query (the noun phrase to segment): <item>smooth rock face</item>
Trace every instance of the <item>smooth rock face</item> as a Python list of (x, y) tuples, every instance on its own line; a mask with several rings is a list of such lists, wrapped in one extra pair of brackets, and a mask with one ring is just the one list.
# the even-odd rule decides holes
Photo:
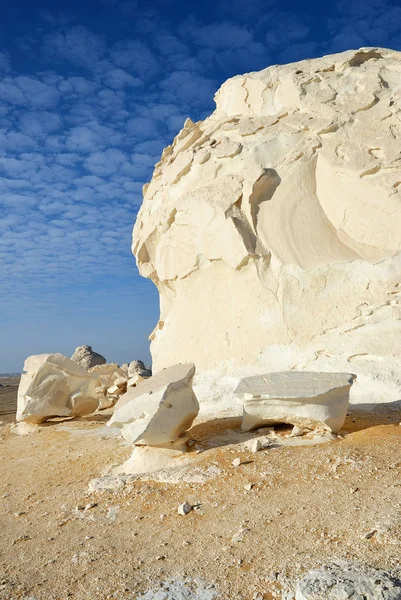
[(401, 383), (401, 311), (401, 166), (398, 142), (401, 136), (401, 53), (389, 50), (367, 48), (276, 67), (228, 79), (216, 95), (216, 111), (202, 123), (187, 121), (171, 146), (165, 149), (149, 184), (144, 187), (144, 200), (134, 228), (133, 249), (140, 272), (154, 282), (160, 293), (161, 317), (151, 337), (155, 370), (183, 361), (194, 361), (198, 371), (213, 370), (230, 374), (240, 367), (259, 364), (256, 372), (270, 371), (273, 358), (275, 370), (352, 371), (359, 375), (355, 388), (363, 402), (398, 400)]
[(243, 404), (243, 414), (242, 429), (248, 431), (264, 425), (268, 425), (276, 423), (287, 423), (302, 427), (314, 428), (323, 426), (335, 433), (341, 429), (346, 417), (349, 401), (349, 392), (356, 376), (345, 373), (321, 373), (288, 371), (244, 378), (234, 392), (240, 398)]
[(391, 579), (387, 573), (371, 568), (353, 564), (347, 561), (338, 561), (338, 563), (325, 568), (311, 571), (297, 584), (295, 600), (345, 600), (349, 598), (361, 600), (401, 600), (401, 584)]
[(180, 364), (163, 370), (134, 388), (130, 387), (125, 395), (121, 396), (115, 407), (114, 413), (107, 425), (120, 428), (124, 438), (132, 443), (144, 445), (159, 445), (172, 443), (189, 428), (199, 411), (199, 405), (192, 388), (192, 382), (196, 367), (192, 364)]
[(96, 389), (99, 383), (97, 376), (90, 373), (65, 356), (56, 353), (30, 356), (25, 362), (24, 368), (27, 372), (22, 375), (18, 391), (17, 421), (25, 421), (31, 423), (41, 423), (51, 417), (60, 416), (79, 416), (92, 413), (98, 407), (98, 401)]
[(105, 358), (101, 355), (93, 351), (91, 346), (87, 345), (83, 345), (76, 348), (74, 353), (71, 358), (72, 362), (73, 361), (85, 369), (89, 370), (91, 368), (97, 365), (101, 365), (107, 362)]

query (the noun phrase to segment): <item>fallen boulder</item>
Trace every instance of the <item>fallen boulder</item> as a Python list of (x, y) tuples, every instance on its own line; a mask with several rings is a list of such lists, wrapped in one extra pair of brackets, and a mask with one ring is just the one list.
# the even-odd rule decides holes
[(95, 374), (90, 374), (84, 369), (68, 358), (59, 353), (35, 355), (28, 357), (24, 364), (25, 373), (22, 375), (18, 391), (17, 420), (32, 423), (41, 423), (52, 417), (80, 416), (92, 413), (98, 406), (97, 389), (99, 381)]
[(341, 600), (351, 598), (355, 599), (380, 600), (401, 600), (401, 583), (392, 579), (388, 573), (347, 561), (339, 561), (329, 566), (309, 572), (298, 584), (296, 590), (296, 600)]
[(349, 392), (355, 378), (351, 373), (329, 373), (288, 371), (243, 378), (234, 392), (240, 398), (243, 404), (243, 414), (242, 429), (248, 431), (264, 425), (279, 423), (287, 423), (296, 426), (314, 429), (318, 427), (323, 427), (335, 433), (340, 430), (346, 417), (349, 401)]
[(91, 346), (87, 345), (83, 345), (76, 348), (74, 353), (71, 358), (71, 360), (85, 369), (89, 370), (91, 368), (97, 365), (101, 365), (106, 363), (106, 359), (101, 355), (93, 351)]
[(172, 443), (188, 429), (199, 412), (199, 405), (192, 388), (192, 383), (196, 367), (192, 364), (179, 364), (163, 370), (147, 380), (142, 382), (139, 387), (130, 387), (126, 393), (117, 402), (114, 413), (107, 425), (120, 428), (123, 437), (131, 443), (143, 445), (160, 445)]

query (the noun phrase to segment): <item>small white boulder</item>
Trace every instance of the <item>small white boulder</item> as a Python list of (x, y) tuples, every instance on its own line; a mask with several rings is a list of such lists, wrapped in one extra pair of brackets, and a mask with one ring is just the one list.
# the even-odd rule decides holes
[(170, 444), (179, 438), (192, 424), (199, 411), (199, 405), (192, 388), (192, 382), (195, 372), (195, 366), (191, 364), (180, 364), (164, 369), (135, 388), (130, 387), (126, 393), (117, 402), (114, 413), (107, 425), (120, 428), (124, 438), (131, 443), (143, 445), (157, 445)]
[(193, 507), (190, 503), (186, 502), (184, 502), (178, 506), (178, 514), (182, 515), (183, 516), (187, 515), (188, 513), (192, 511)]

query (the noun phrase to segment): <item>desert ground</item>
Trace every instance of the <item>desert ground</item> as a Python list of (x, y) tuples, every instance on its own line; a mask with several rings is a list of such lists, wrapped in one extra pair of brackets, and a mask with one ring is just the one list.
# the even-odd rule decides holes
[[(117, 431), (104, 426), (109, 414), (71, 420), (55, 420), (26, 433), (14, 425), (18, 379), (1, 379), (0, 396), (0, 493), (1, 503), (0, 530), (0, 599), (51, 600), (135, 599), (170, 582), (200, 580), (203, 591), (195, 596), (173, 596), (161, 591), (145, 598), (197, 598), (229, 600), (292, 599), (295, 583), (307, 570), (343, 558), (400, 574), (401, 508), (400, 402), (367, 411), (365, 406), (352, 406), (340, 436), (319, 445), (271, 446), (254, 454), (243, 443), (254, 435), (239, 433), (240, 420), (231, 418), (195, 423), (191, 430), (193, 465), (173, 476), (153, 480), (116, 478), (102, 491), (99, 485), (89, 492), (89, 481), (102, 476), (113, 466), (123, 463), (132, 451)], [(187, 501), (196, 508), (184, 516), (177, 513), (178, 504)], [(279, 426), (278, 433), (284, 438), (292, 429)], [(239, 467), (231, 464), (236, 457), (241, 459)]]

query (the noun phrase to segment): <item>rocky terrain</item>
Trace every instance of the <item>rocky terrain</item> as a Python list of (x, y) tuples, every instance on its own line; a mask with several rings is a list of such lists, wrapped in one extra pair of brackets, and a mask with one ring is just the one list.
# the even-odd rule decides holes
[(0, 597), (9, 600), (277, 600), (401, 600), (401, 426), (401, 223), (400, 180), (401, 54), (387, 49), (364, 48), (239, 76), (227, 81), (216, 95), (216, 111), (202, 123), (188, 121), (157, 164), (134, 229), (133, 248), (141, 273), (153, 280), (160, 293), (161, 315), (152, 337), (152, 371), (137, 359), (120, 367), (83, 345), (70, 358), (58, 353), (28, 356), (21, 379), (3, 379), (0, 388), (0, 499)]
[[(15, 425), (16, 381), (9, 381), (10, 388), (0, 388), (2, 423), (0, 431), (0, 497), (2, 502), (0, 548), (0, 598), (7, 600), (132, 599), (143, 597), (148, 600), (191, 598), (197, 600), (244, 600), (294, 598), (295, 583), (309, 570), (342, 558), (396, 573), (400, 565), (401, 515), (400, 405), (382, 405), (373, 413), (352, 407), (340, 437), (320, 445), (273, 446), (255, 453), (246, 444), (257, 433), (240, 433), (238, 419), (197, 420), (189, 433), (195, 441), (192, 465), (165, 473), (158, 480), (111, 478), (114, 488), (89, 493), (88, 483), (129, 458), (132, 449), (115, 429), (104, 426), (110, 413), (71, 420), (55, 420), (39, 426), (30, 434)], [(171, 581), (171, 596), (150, 592)], [(178, 514), (178, 506), (186, 501), (194, 508), (185, 516)], [(290, 434), (291, 428), (276, 427), (278, 438)], [(239, 457), (240, 466), (232, 465)]]

